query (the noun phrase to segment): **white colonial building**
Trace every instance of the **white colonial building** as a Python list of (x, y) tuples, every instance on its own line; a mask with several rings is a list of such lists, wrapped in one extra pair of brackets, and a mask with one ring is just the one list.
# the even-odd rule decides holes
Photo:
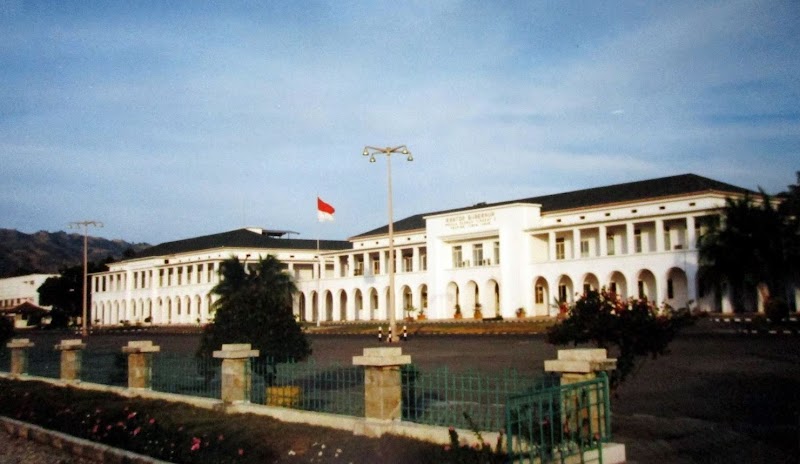
[[(415, 215), (394, 223), (396, 284), (395, 307), (399, 318), (407, 307), (424, 309), (430, 319), (452, 318), (458, 305), (467, 318), (479, 304), (484, 316), (513, 317), (520, 307), (530, 316), (552, 315), (555, 301), (570, 302), (587, 289), (609, 288), (624, 296), (645, 297), (660, 304), (728, 312), (732, 308), (726, 297), (705, 290), (698, 280), (697, 239), (729, 197), (742, 197), (748, 190), (695, 175), (682, 175), (603, 187)], [(206, 322), (214, 297), (208, 292), (217, 282), (220, 262), (232, 256), (255, 263), (259, 256), (275, 255), (295, 278), (299, 289), (294, 308), (299, 318), (306, 321), (381, 320), (388, 318), (388, 225), (342, 241), (291, 239), (286, 232), (251, 228), (166, 243), (147, 249), (135, 258), (111, 264), (108, 272), (92, 275), (92, 317), (101, 324), (114, 324), (124, 320), (168, 324)]]

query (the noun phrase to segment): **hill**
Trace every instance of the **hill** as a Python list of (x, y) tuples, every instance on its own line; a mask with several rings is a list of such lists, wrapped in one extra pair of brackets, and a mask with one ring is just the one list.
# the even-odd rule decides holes
[[(34, 273), (59, 273), (61, 268), (83, 264), (83, 235), (77, 233), (55, 232), (40, 231), (32, 234), (28, 234), (12, 229), (0, 229), (0, 277), (9, 277)], [(88, 261), (102, 261), (109, 257), (120, 259), (130, 250), (137, 252), (149, 247), (146, 243), (133, 244), (122, 240), (111, 240), (89, 236), (88, 241)]]

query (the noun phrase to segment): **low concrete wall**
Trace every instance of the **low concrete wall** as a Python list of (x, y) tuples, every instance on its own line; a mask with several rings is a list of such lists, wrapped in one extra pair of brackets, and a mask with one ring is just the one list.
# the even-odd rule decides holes
[[(144, 389), (135, 389), (84, 382), (68, 382), (56, 379), (26, 375), (20, 376), (0, 372), (0, 378), (22, 381), (38, 381), (61, 387), (71, 387), (87, 390), (114, 393), (124, 397), (154, 399), (176, 402), (207, 409), (221, 411), (229, 414), (246, 413), (270, 417), (283, 422), (305, 424), (349, 431), (357, 435), (376, 437), (386, 434), (398, 435), (438, 444), (450, 444), (449, 428), (401, 421), (387, 421), (285, 408), (248, 403), (225, 404), (221, 400), (160, 392)], [(609, 464), (620, 464), (625, 462), (625, 449), (623, 444), (607, 443), (603, 445), (603, 462)], [(473, 430), (456, 429), (461, 445), (471, 445), (481, 444)], [(500, 432), (481, 432), (483, 441), (494, 448), (499, 437)], [(597, 459), (597, 450), (586, 454), (585, 459)], [(576, 456), (576, 462), (580, 462), (580, 456)]]
[(0, 426), (10, 435), (24, 438), (68, 452), (74, 456), (83, 457), (99, 463), (120, 464), (168, 464), (170, 463), (145, 456), (76, 437), (5, 417), (0, 416)]

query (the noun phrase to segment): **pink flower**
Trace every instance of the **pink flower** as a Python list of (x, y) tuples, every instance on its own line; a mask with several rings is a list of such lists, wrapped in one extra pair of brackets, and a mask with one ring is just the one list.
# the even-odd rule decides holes
[(137, 415), (137, 412), (134, 412), (130, 413), (127, 417), (128, 421), (129, 420), (133, 418)]
[(200, 450), (201, 442), (200, 438), (194, 437), (193, 436), (192, 441), (191, 451), (197, 451), (199, 448)]
[(151, 425), (155, 423), (155, 419), (153, 418), (152, 418), (147, 422)]
[(135, 436), (139, 434), (141, 430), (141, 427), (137, 427), (137, 428), (133, 430), (132, 435)]
[(218, 441), (222, 441), (224, 440), (224, 436), (223, 434), (219, 434), (218, 439)]
[(244, 450), (241, 448), (239, 448), (238, 451), (239, 456), (242, 456), (244, 454)]

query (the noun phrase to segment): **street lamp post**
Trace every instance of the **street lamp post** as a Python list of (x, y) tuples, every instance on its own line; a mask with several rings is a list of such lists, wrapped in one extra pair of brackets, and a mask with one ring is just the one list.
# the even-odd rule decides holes
[(69, 223), (69, 228), (82, 228), (84, 237), (83, 258), (83, 284), (82, 307), (82, 337), (88, 336), (87, 315), (87, 302), (88, 288), (87, 284), (88, 254), (88, 228), (91, 226), (102, 228), (103, 226), (102, 222), (96, 221), (90, 221), (78, 221)]
[(394, 289), (395, 283), (394, 252), (394, 239), (393, 216), (391, 162), (391, 155), (398, 153), (407, 156), (407, 161), (413, 161), (413, 157), (408, 149), (405, 145), (400, 145), (395, 147), (387, 147), (383, 148), (370, 146), (366, 146), (361, 155), (368, 156), (371, 163), (376, 162), (375, 155), (386, 155), (387, 161), (388, 206), (388, 229), (389, 251), (388, 263), (389, 277), (389, 299), (388, 303), (389, 321), (389, 332), (392, 336), (386, 339), (390, 342), (395, 342), (399, 340), (396, 327), (395, 302), (395, 293)]

